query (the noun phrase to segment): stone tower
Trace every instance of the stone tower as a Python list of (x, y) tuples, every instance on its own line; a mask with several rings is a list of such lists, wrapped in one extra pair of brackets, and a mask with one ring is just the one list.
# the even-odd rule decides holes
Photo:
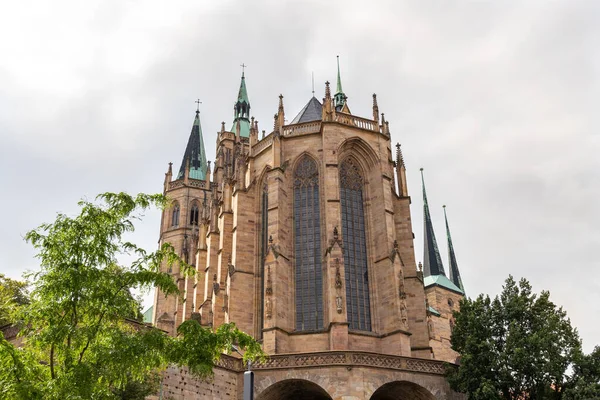
[[(259, 138), (258, 122), (251, 115), (245, 76), (241, 79), (231, 130), (227, 131), (223, 122), (217, 136), (216, 159), (212, 173), (194, 174), (191, 169), (206, 162), (188, 146), (179, 175), (173, 180), (170, 168), (165, 181), (165, 192), (174, 202), (163, 214), (161, 241), (172, 243), (184, 257), (195, 257), (198, 278), (187, 279), (175, 269), (171, 272), (185, 294), (181, 301), (156, 294), (154, 323), (170, 333), (185, 319), (194, 318), (207, 328), (234, 321), (238, 327), (258, 339), (270, 357), (266, 363), (254, 366), (256, 376), (255, 399), (447, 399), (462, 398), (451, 391), (444, 377), (445, 364), (436, 359), (428, 322), (429, 315), (423, 273), (416, 268), (406, 169), (399, 145), (393, 158), (390, 128), (373, 95), (372, 117), (365, 118), (352, 114), (342, 86), (338, 59), (336, 92), (332, 97), (329, 82), (325, 82), (325, 94), (321, 102), (313, 96), (290, 123), (286, 124), (283, 98), (280, 94), (272, 129)], [(241, 399), (243, 366), (238, 358), (223, 355), (212, 382), (195, 382), (184, 371), (170, 370), (164, 380), (165, 394), (174, 398)], [(198, 113), (189, 143), (202, 143), (199, 125)], [(177, 214), (180, 224), (172, 224)]]
[(430, 343), (434, 358), (454, 363), (460, 355), (451, 349), (450, 339), (454, 323), (453, 312), (459, 310), (459, 302), (464, 296), (464, 290), (455, 255), (444, 204), (444, 214), (446, 226), (448, 250), (448, 258), (450, 278), (447, 278), (440, 255), (431, 218), (425, 187), (422, 167), (421, 169), (424, 211), (424, 283), (427, 302), (427, 320)]

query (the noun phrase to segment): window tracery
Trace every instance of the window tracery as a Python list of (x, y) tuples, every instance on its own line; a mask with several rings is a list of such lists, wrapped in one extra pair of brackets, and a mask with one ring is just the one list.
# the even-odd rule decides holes
[(323, 284), (321, 254), (320, 219), (319, 184), (319, 174), (316, 162), (306, 155), (299, 161), (294, 172), (294, 214), (295, 248), (296, 330), (301, 331), (323, 329)]
[(366, 233), (364, 209), (364, 199), (363, 195), (364, 181), (360, 168), (353, 159), (347, 159), (341, 163), (339, 175), (340, 179), (340, 196), (342, 223), (342, 229), (346, 289), (346, 306), (349, 325), (350, 329), (371, 331), (370, 299), (368, 277), (368, 264), (366, 246)]

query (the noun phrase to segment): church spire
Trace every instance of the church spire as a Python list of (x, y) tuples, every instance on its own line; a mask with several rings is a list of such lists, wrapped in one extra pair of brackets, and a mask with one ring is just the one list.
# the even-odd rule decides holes
[(339, 64), (339, 56), (337, 56), (337, 83), (336, 92), (334, 96), (334, 103), (336, 110), (337, 111), (341, 111), (345, 104), (347, 98), (343, 91), (341, 81), (340, 69)]
[[(200, 113), (198, 107), (190, 135), (177, 178), (178, 179), (184, 178), (186, 170), (186, 165), (189, 169), (189, 178), (193, 179), (204, 180), (206, 175), (207, 163), (201, 128), (199, 115)], [(200, 102), (197, 101), (199, 107)]]
[(448, 245), (448, 256), (450, 279), (454, 284), (464, 292), (464, 287), (460, 275), (457, 263), (453, 246), (446, 213), (446, 207), (447, 206), (443, 205), (446, 228)]
[(424, 277), (430, 276), (441, 275), (445, 276), (445, 273), (441, 259), (431, 219), (426, 193), (423, 174), (423, 168), (421, 168), (422, 185), (423, 189), (424, 213)]
[[(250, 129), (250, 104), (247, 92), (245, 80), (245, 73), (243, 70), (240, 85), (236, 102), (234, 106), (234, 118), (231, 132), (237, 133), (236, 129), (239, 121), (239, 135), (243, 137), (249, 137)], [(242, 64), (242, 68), (246, 68), (246, 64)]]

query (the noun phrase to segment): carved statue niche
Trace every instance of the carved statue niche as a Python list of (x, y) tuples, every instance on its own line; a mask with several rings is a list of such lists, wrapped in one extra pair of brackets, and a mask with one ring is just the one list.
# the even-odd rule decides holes
[(341, 289), (342, 287), (342, 281), (339, 264), (340, 262), (339, 258), (336, 258), (335, 261), (336, 268), (335, 277), (335, 286), (337, 289)]
[(269, 295), (266, 299), (265, 308), (265, 315), (267, 319), (270, 319), (272, 316), (272, 303)]
[(343, 309), (342, 307), (343, 305), (343, 300), (341, 296), (337, 296), (336, 299), (336, 308), (338, 313), (341, 314)]
[(408, 329), (408, 320), (407, 309), (406, 304), (404, 300), (401, 300), (401, 320), (404, 328), (407, 329)]
[(213, 276), (213, 290), (215, 295), (219, 295), (218, 294), (220, 290), (220, 285), (217, 281), (217, 276), (216, 272)]
[(270, 266), (268, 266), (267, 269), (267, 278), (266, 287), (265, 291), (268, 296), (272, 295), (273, 292), (272, 287), (271, 275), (270, 270)]

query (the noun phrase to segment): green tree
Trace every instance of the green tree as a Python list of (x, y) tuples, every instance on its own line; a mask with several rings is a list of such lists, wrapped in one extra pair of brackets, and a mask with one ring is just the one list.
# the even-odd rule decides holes
[(549, 292), (544, 291), (539, 295), (533, 293), (529, 282), (524, 279), (517, 283), (511, 276), (506, 280), (502, 293), (493, 300), (481, 294), (476, 300), (465, 299), (461, 302), (460, 311), (455, 313), (455, 325), (451, 341), (453, 349), (461, 354), (459, 367), (450, 370), (449, 381), (453, 389), (468, 394), (469, 399), (477, 400), (508, 399), (561, 399), (571, 380), (568, 370), (580, 351), (580, 342), (577, 331), (572, 327), (564, 311), (549, 300)]
[(574, 374), (571, 387), (565, 391), (565, 399), (570, 400), (579, 400), (600, 399), (600, 346), (596, 346), (592, 353), (588, 355), (579, 355), (575, 360), (573, 368)]
[(25, 282), (11, 279), (0, 273), (0, 326), (7, 324), (12, 322), (13, 316), (18, 307), (29, 303), (27, 289), (27, 283)]
[[(160, 265), (178, 263), (186, 273), (193, 274), (194, 270), (176, 255), (168, 243), (155, 252), (147, 252), (126, 239), (134, 229), (134, 222), (142, 216), (143, 211), (152, 206), (165, 206), (164, 196), (141, 194), (133, 197), (124, 193), (99, 195), (100, 204), (87, 201), (80, 201), (81, 213), (74, 218), (60, 213), (53, 223), (43, 225), (27, 234), (25, 239), (36, 248), (41, 267), (39, 271), (30, 275), (32, 289), (29, 304), (20, 307), (19, 318), (23, 343), (18, 349), (0, 337), (0, 398), (23, 399), (111, 399), (137, 398), (151, 383), (153, 374), (170, 364), (190, 367), (190, 371), (199, 376), (209, 375), (220, 354), (230, 351), (234, 342), (246, 350), (245, 359), (254, 359), (263, 356), (260, 345), (232, 324), (224, 325), (213, 331), (203, 328), (195, 321), (187, 321), (180, 326), (175, 339), (156, 329), (147, 327), (129, 319), (139, 314), (140, 304), (131, 293), (135, 289), (158, 288), (167, 295), (180, 295), (176, 284), (170, 275), (161, 271)], [(117, 259), (127, 255), (134, 259), (129, 265), (121, 265)], [(189, 347), (203, 350), (190, 355)]]

